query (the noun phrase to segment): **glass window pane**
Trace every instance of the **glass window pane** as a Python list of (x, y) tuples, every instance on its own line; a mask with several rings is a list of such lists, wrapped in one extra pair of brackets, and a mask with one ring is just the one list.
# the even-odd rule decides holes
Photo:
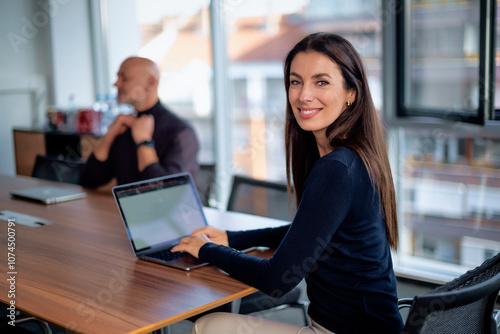
[(142, 43), (138, 54), (152, 59), (157, 62), (161, 73), (159, 89), (159, 95), (162, 102), (169, 107), (178, 115), (190, 121), (197, 131), (201, 147), (199, 159), (201, 163), (214, 161), (213, 147), (212, 100), (212, 63), (209, 0), (204, 0), (181, 2), (141, 0), (136, 0), (137, 19), (142, 38)]
[(480, 0), (434, 1), (424, 1), (412, 0), (410, 11), (410, 19), (406, 28), (405, 45), (406, 62), (405, 67), (405, 83), (404, 106), (408, 108), (414, 108), (418, 110), (443, 111), (465, 114), (476, 115), (479, 104), (479, 54), (480, 30), (479, 26), (480, 12)]
[(229, 61), (229, 78), (231, 82), (233, 102), (231, 109), (232, 163), (235, 172), (261, 179), (285, 180), (284, 123), (285, 119), (286, 97), (283, 80), (283, 62), (287, 53), (297, 42), (308, 34), (319, 31), (332, 32), (344, 36), (354, 45), (365, 61), (375, 103), (379, 109), (381, 105), (381, 40), (380, 1), (372, 0), (293, 0), (242, 0), (228, 3), (224, 7), (227, 23), (227, 49)]
[(402, 252), (406, 255), (474, 268), (492, 255), (500, 252), (500, 135), (476, 134), (466, 134), (462, 131), (426, 130), (406, 128), (401, 139), (402, 147), (401, 156), (403, 162), (400, 175), (401, 193), (399, 197), (399, 206), (403, 235), (401, 243)]

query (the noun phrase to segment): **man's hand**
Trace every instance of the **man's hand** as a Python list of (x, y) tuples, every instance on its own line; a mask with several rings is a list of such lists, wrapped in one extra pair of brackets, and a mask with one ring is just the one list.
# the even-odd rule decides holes
[(124, 133), (127, 129), (132, 127), (136, 120), (136, 116), (129, 114), (125, 115), (123, 114), (119, 114), (109, 128), (106, 134), (102, 138), (99, 144), (95, 149), (93, 153), (96, 159), (102, 161), (106, 161), (109, 155), (109, 151), (116, 137)]
[[(143, 115), (137, 118), (133, 125), (131, 129), (132, 137), (135, 143), (138, 144), (144, 141), (153, 139), (154, 126), (155, 124), (154, 117), (151, 115)], [(138, 166), (138, 170), (141, 172), (150, 165), (159, 161), (155, 148), (151, 147), (143, 146), (137, 147)]]
[(115, 120), (109, 128), (107, 134), (105, 134), (113, 137), (113, 139), (122, 134), (129, 128), (133, 126), (137, 119), (134, 115), (130, 114), (121, 114), (117, 116)]
[(155, 124), (153, 115), (143, 115), (136, 119), (131, 128), (132, 134), (133, 139), (136, 144), (138, 144), (146, 140), (150, 140), (153, 138), (154, 126)]

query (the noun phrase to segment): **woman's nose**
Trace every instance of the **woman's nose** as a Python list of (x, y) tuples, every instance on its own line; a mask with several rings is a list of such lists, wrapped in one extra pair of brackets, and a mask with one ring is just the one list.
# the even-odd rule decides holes
[(301, 90), (299, 97), (299, 98), (301, 102), (310, 102), (314, 100), (313, 91), (308, 85), (304, 85)]

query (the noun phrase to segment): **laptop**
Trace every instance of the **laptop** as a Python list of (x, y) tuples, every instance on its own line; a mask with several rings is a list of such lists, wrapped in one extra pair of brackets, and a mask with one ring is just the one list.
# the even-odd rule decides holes
[(79, 199), (86, 197), (86, 193), (79, 187), (70, 187), (48, 186), (39, 186), (35, 187), (15, 190), (11, 192), (11, 196), (17, 198), (30, 200), (35, 201), (46, 204), (51, 204), (68, 201), (72, 200)]
[(170, 252), (171, 248), (179, 243), (181, 238), (189, 235), (194, 230), (208, 225), (203, 212), (203, 208), (191, 174), (187, 172), (116, 186), (112, 188), (113, 193), (128, 235), (133, 250), (137, 258), (185, 270), (191, 270), (208, 264), (187, 253)]

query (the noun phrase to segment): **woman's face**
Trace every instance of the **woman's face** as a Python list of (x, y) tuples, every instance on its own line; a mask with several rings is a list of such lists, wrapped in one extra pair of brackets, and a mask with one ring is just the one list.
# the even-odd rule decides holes
[(312, 131), (317, 139), (326, 139), (326, 128), (336, 120), (345, 109), (347, 101), (353, 102), (355, 98), (355, 88), (348, 91), (344, 88), (344, 82), (339, 66), (329, 58), (318, 52), (299, 52), (291, 62), (290, 73), (289, 101), (296, 120), (301, 128), (306, 131)]

